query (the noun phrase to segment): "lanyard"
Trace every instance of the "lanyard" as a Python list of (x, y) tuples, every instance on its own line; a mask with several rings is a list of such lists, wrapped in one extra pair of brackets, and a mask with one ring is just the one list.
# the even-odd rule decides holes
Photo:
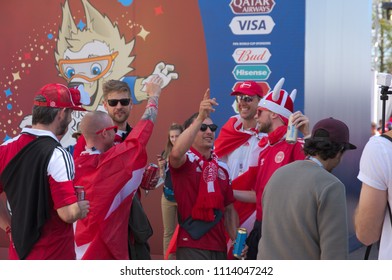
[(320, 167), (324, 168), (323, 164), (316, 158), (311, 156), (307, 157), (307, 159), (312, 161), (319, 165)]

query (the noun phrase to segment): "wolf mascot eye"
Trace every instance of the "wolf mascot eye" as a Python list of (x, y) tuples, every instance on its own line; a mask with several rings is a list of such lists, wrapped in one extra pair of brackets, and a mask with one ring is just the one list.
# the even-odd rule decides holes
[(91, 74), (94, 75), (98, 75), (102, 73), (102, 66), (100, 64), (96, 63), (94, 63), (91, 67)]
[(67, 67), (65, 73), (68, 79), (72, 78), (75, 74), (75, 69), (72, 67)]

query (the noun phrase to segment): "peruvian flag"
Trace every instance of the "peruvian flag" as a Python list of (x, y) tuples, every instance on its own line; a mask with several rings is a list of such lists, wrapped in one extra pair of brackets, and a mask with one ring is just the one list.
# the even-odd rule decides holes
[(101, 154), (94, 152), (90, 154), (83, 153), (75, 161), (76, 172), (75, 186), (84, 186), (86, 198), (90, 203), (90, 211), (86, 218), (77, 221), (74, 226), (75, 230), (75, 240), (77, 259), (129, 259), (128, 246), (128, 225), (131, 203), (137, 189), (141, 182), (142, 176), (147, 162), (146, 145), (152, 133), (153, 123), (148, 120), (141, 120), (133, 129), (124, 142), (114, 146), (106, 152)]

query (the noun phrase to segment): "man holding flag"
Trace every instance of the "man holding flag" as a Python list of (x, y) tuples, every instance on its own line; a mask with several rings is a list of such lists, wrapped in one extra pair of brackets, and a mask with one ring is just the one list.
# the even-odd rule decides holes
[(76, 172), (75, 185), (84, 186), (86, 198), (90, 200), (90, 215), (84, 219), (75, 224), (75, 238), (77, 259), (130, 259), (128, 248), (128, 223), (130, 210), (134, 195), (141, 181), (147, 160), (146, 145), (151, 135), (157, 114), (158, 100), (161, 93), (162, 79), (155, 76), (151, 81), (146, 84), (146, 90), (149, 96), (146, 109), (141, 119), (122, 143), (113, 145), (117, 127), (113, 125), (113, 121), (106, 113), (97, 111), (86, 114), (80, 125), (82, 133), (86, 140), (86, 150), (75, 160)]

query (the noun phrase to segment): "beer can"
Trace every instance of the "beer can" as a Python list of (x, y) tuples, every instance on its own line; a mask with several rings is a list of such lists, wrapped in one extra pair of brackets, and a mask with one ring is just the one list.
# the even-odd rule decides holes
[(233, 252), (234, 257), (238, 258), (239, 259), (241, 258), (241, 254), (245, 246), (245, 242), (247, 237), (247, 232), (246, 228), (238, 228), (237, 230), (237, 234), (236, 239), (234, 243)]
[(155, 179), (157, 175), (159, 169), (157, 165), (152, 163), (150, 163), (143, 173), (142, 181), (141, 182), (140, 187), (146, 190), (151, 190), (155, 189), (157, 183), (153, 184), (153, 179)]
[(289, 143), (293, 144), (297, 142), (298, 133), (298, 129), (293, 125), (292, 120), (293, 115), (290, 115), (288, 125), (286, 136), (286, 142)]
[(82, 186), (74, 186), (76, 196), (77, 196), (78, 201), (86, 200), (85, 199), (85, 194), (84, 187)]

